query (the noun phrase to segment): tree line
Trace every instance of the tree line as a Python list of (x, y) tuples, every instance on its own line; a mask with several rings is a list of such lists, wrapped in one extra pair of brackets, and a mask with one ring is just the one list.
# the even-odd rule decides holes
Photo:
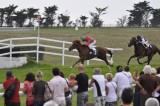
[[(23, 9), (19, 11), (17, 11), (15, 10), (19, 7), (18, 6), (13, 4), (4, 8), (0, 8), (0, 26), (1, 28), (4, 24), (9, 27), (12, 27), (14, 23), (13, 22), (17, 23), (16, 24), (16, 26), (21, 27), (26, 26), (30, 27), (34, 26), (34, 20), (35, 20), (37, 16), (41, 16), (40, 19), (40, 25), (44, 27), (60, 27), (60, 26), (64, 27), (71, 26), (75, 26), (79, 25), (81, 27), (86, 27), (88, 21), (87, 21), (89, 17), (82, 15), (74, 22), (70, 20), (70, 17), (66, 10), (66, 12), (65, 13), (57, 14), (58, 8), (56, 5), (45, 7), (44, 6), (44, 10), (43, 14), (39, 14), (39, 9), (34, 8), (30, 7), (32, 8)], [(127, 15), (123, 16), (122, 17), (117, 19), (117, 25), (123, 27), (125, 26), (130, 27), (160, 27), (160, 7), (159, 9), (155, 9), (148, 4), (150, 3), (146, 1), (142, 1), (144, 2), (135, 3), (132, 10), (125, 10), (129, 12), (129, 16), (127, 18)], [(108, 7), (101, 8), (95, 7), (96, 11), (94, 12), (89, 12), (91, 17), (90, 22), (91, 27), (102, 27), (104, 22), (101, 18), (101, 16), (107, 14), (107, 11)], [(26, 22), (27, 20), (27, 25), (25, 24)]]

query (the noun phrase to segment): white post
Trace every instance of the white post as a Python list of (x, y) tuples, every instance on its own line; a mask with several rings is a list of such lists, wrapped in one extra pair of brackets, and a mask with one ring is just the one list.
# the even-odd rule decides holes
[(12, 39), (10, 39), (10, 69), (12, 65)]
[(39, 61), (39, 37), (37, 37), (37, 46), (36, 59), (37, 64)]
[(87, 65), (89, 65), (89, 60), (87, 60)]
[(63, 44), (62, 55), (62, 66), (64, 66), (64, 61), (65, 49), (65, 42), (63, 40)]
[(37, 55), (36, 61), (38, 64), (39, 60), (39, 43), (40, 31), (40, 23), (38, 19), (38, 32), (37, 45), (37, 53), (36, 57)]

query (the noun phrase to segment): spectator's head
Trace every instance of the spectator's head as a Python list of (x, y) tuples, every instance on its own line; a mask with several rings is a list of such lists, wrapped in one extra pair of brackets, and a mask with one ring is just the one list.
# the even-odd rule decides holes
[(40, 80), (43, 78), (43, 72), (40, 71), (39, 70), (36, 74), (37, 79)]
[(159, 101), (155, 98), (151, 98), (153, 97), (149, 98), (148, 98), (145, 103), (145, 106), (159, 106)]
[(61, 70), (59, 73), (59, 75), (63, 78), (64, 78), (64, 74)]
[(94, 75), (100, 75), (101, 73), (101, 69), (99, 68), (95, 68), (94, 71)]
[(144, 74), (151, 74), (151, 66), (149, 65), (145, 65), (143, 69)]
[(134, 96), (132, 89), (130, 88), (125, 88), (122, 92), (121, 98), (123, 103), (124, 104), (128, 104), (128, 105), (132, 103), (133, 99), (133, 94)]
[(78, 67), (78, 69), (79, 73), (83, 73), (84, 71), (84, 65), (83, 64), (79, 64)]
[(152, 75), (156, 75), (157, 74), (157, 70), (155, 68), (151, 68), (151, 73)]
[(76, 75), (72, 73), (69, 75), (69, 79), (72, 80), (74, 80), (76, 77)]
[(130, 70), (129, 66), (127, 66), (123, 69), (127, 72), (131, 71)]
[(157, 74), (160, 74), (160, 67), (157, 67), (156, 70), (157, 70)]
[(120, 65), (116, 67), (117, 72), (122, 72), (123, 71), (122, 66), (120, 66)]
[(144, 72), (142, 70), (140, 73), (140, 76), (144, 74)]
[(7, 78), (14, 77), (12, 72), (13, 71), (9, 70), (6, 72), (6, 76)]
[(35, 81), (35, 75), (31, 72), (30, 72), (27, 74), (26, 75), (25, 81), (31, 81), (29, 82)]
[(112, 81), (113, 75), (112, 73), (107, 73), (106, 76), (107, 81), (110, 81), (108, 82)]
[(60, 72), (59, 68), (56, 67), (52, 69), (52, 72), (54, 76), (56, 76), (60, 74)]
[(95, 106), (94, 103), (90, 102), (88, 102), (84, 105), (87, 106)]

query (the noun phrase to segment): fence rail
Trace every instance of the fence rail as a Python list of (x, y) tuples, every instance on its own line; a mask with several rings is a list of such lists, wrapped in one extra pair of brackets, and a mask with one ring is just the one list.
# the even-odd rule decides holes
[[(70, 42), (57, 40), (45, 38), (33, 37), (26, 37), (22, 38), (12, 38), (1, 40), (0, 41), (0, 50), (3, 49), (8, 48), (11, 50), (7, 53), (4, 53), (0, 54), (0, 56), (10, 55), (10, 67), (12, 63), (11, 64), (12, 58), (12, 54), (23, 53), (36, 53), (37, 58), (36, 58), (37, 60), (35, 61), (39, 62), (39, 54), (41, 53), (45, 54), (49, 54), (59, 56), (63, 57), (62, 58), (62, 65), (64, 65), (64, 63), (65, 57), (80, 58), (76, 55), (72, 55), (68, 54), (67, 55), (65, 51), (68, 51), (68, 48), (66, 48), (66, 45), (71, 45), (72, 43)], [(35, 46), (36, 48), (35, 50), (23, 51), (13, 51), (12, 48), (17, 47), (32, 47), (30, 46)], [(62, 50), (62, 53), (49, 52), (45, 51), (40, 51), (39, 48), (42, 47), (55, 49)], [(23, 44), (16, 44), (12, 42), (19, 41), (26, 41), (28, 40), (34, 40), (36, 41), (33, 41), (37, 43)], [(51, 42), (58, 43), (62, 44), (62, 46), (56, 46), (44, 44), (41, 43), (41, 41)], [(107, 48), (113, 51), (120, 50), (124, 50), (121, 48)], [(109, 60), (110, 63), (114, 63), (113, 62), (112, 58), (111, 60)], [(96, 60), (100, 61), (102, 60), (96, 59), (95, 58), (91, 60)], [(86, 63), (89, 64), (89, 61)], [(76, 51), (78, 50), (74, 50), (72, 51)], [(108, 54), (107, 56), (109, 56)]]

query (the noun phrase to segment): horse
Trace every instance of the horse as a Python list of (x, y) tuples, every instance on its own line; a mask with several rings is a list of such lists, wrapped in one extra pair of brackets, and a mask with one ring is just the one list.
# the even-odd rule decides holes
[(96, 51), (96, 55), (94, 55), (90, 54), (90, 49), (85, 45), (81, 44), (80, 40), (75, 40), (71, 43), (73, 44), (69, 47), (69, 51), (72, 51), (73, 49), (77, 49), (79, 53), (79, 57), (78, 61), (77, 61), (70, 67), (73, 68), (77, 63), (81, 62), (83, 65), (85, 60), (89, 60), (96, 57), (104, 61), (105, 61), (106, 64), (110, 66), (112, 66), (107, 60), (106, 53), (110, 54), (110, 55), (112, 59), (112, 51), (107, 49), (103, 47), (95, 47)]
[[(151, 59), (152, 61), (152, 57), (158, 52), (160, 56), (160, 52), (159, 48), (156, 48), (158, 47), (152, 44), (150, 45), (152, 46), (146, 49), (140, 42), (137, 42), (139, 41), (135, 38), (137, 37), (132, 37), (128, 45), (128, 47), (134, 46), (134, 55), (132, 55), (129, 59), (127, 63), (128, 66), (130, 61), (132, 58), (137, 58), (137, 60), (139, 64), (143, 64), (147, 63), (149, 66)], [(143, 63), (138, 60), (144, 57), (147, 57), (147, 60), (143, 62)]]

